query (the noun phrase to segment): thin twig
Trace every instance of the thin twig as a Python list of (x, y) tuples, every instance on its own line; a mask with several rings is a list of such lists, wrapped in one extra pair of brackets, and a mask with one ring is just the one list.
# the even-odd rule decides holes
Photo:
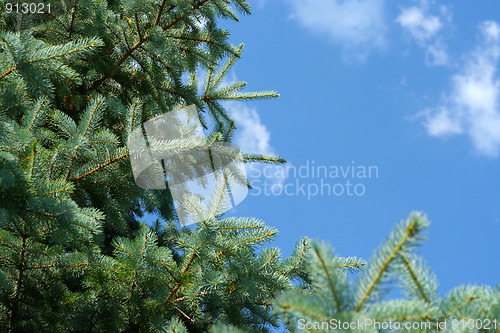
[(15, 66), (13, 67), (4, 73), (0, 76), (0, 80), (4, 79), (7, 76), (16, 70), (16, 67)]
[(74, 181), (80, 180), (81, 179), (110, 165), (116, 162), (129, 155), (128, 151), (127, 153), (121, 155), (115, 158), (111, 159), (107, 162), (98, 166), (95, 168), (87, 172), (72, 179)]

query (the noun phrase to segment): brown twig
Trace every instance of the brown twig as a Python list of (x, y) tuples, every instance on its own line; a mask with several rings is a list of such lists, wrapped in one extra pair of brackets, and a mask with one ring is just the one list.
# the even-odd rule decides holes
[(95, 168), (87, 172), (72, 179), (74, 181), (80, 180), (81, 179), (110, 165), (116, 162), (129, 155), (129, 154), (127, 151), (126, 153), (112, 159), (111, 159), (107, 162), (98, 166)]
[(0, 76), (0, 80), (4, 79), (7, 76), (16, 70), (16, 67), (15, 66), (11, 68)]

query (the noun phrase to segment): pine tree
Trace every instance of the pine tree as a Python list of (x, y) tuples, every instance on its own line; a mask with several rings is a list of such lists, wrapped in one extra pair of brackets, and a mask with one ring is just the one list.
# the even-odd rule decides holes
[[(242, 92), (244, 81), (225, 85), (224, 80), (235, 60), (241, 56), (242, 46), (234, 47), (228, 41), (228, 32), (217, 25), (219, 19), (237, 19), (236, 10), (248, 15), (251, 6), (244, 0), (162, 1), (102, 1), (52, 2), (59, 15), (36, 26), (32, 20), (1, 13), (0, 56), (0, 228), (0, 286), (0, 325), (2, 331), (119, 331), (206, 330), (218, 323), (262, 330), (279, 323), (269, 308), (271, 300), (281, 291), (291, 287), (288, 266), (281, 261), (279, 250), (274, 248), (259, 251), (258, 246), (273, 239), (277, 231), (254, 219), (223, 219), (212, 213), (194, 230), (177, 226), (169, 192), (143, 189), (135, 184), (128, 158), (127, 141), (132, 130), (146, 120), (186, 105), (195, 105), (206, 129), (211, 132), (207, 145), (229, 141), (236, 125), (222, 105), (223, 101), (270, 98), (278, 96), (275, 92)], [(280, 158), (245, 154), (246, 161), (282, 162)], [(141, 221), (146, 213), (158, 216), (156, 224), (150, 228)], [(203, 88), (199, 90), (198, 77), (200, 72), (206, 72)]]
[[(435, 280), (423, 262), (413, 256), (413, 250), (425, 225), (423, 218), (415, 217), (398, 227), (353, 287), (345, 273), (362, 269), (363, 260), (333, 257), (326, 246), (302, 238), (289, 258), (283, 259), (278, 248), (262, 246), (275, 238), (277, 231), (258, 220), (249, 218), (223, 218), (214, 207), (198, 204), (196, 208), (203, 211), (204, 220), (193, 228), (180, 227), (169, 191), (143, 189), (135, 184), (127, 144), (131, 132), (146, 121), (180, 107), (194, 104), (208, 135), (206, 145), (213, 150), (230, 142), (237, 125), (224, 108), (224, 102), (230, 100), (252, 100), (278, 97), (274, 91), (244, 92), (245, 82), (226, 84), (224, 79), (242, 53), (242, 45), (235, 47), (228, 42), (229, 32), (218, 27), (220, 19), (238, 20), (237, 13), (250, 14), (250, 6), (246, 0), (158, 0), (146, 1), (113, 0), (105, 1), (72, 0), (65, 2), (53, 1), (54, 14), (43, 18), (0, 14), (0, 330), (12, 332), (158, 332), (253, 332), (267, 331), (280, 326), (282, 320), (288, 321), (293, 331), (293, 318), (317, 313), (321, 316), (361, 316), (371, 311), (381, 318), (405, 315), (429, 315), (433, 318), (460, 317), (480, 318), (499, 315), (498, 292), (488, 288), (471, 287), (458, 289), (443, 300), (436, 299)], [(386, 283), (394, 276), (402, 280), (410, 300), (380, 302)], [(244, 162), (282, 163), (282, 158), (243, 153)], [(152, 226), (144, 225), (146, 214), (158, 217)], [(211, 202), (218, 202), (223, 184), (218, 185)], [(194, 143), (185, 141), (184, 147), (192, 147)]]

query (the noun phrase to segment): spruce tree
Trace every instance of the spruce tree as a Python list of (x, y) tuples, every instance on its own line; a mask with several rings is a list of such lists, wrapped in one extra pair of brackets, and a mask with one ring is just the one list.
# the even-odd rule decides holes
[[(290, 257), (282, 260), (279, 248), (262, 246), (274, 238), (278, 231), (253, 218), (225, 218), (209, 207), (197, 207), (212, 213), (194, 227), (180, 227), (169, 191), (142, 189), (134, 182), (127, 144), (130, 133), (143, 122), (179, 107), (194, 105), (208, 133), (207, 146), (230, 142), (237, 125), (224, 108), (224, 100), (252, 100), (277, 97), (276, 92), (243, 92), (244, 82), (225, 84), (224, 78), (242, 53), (242, 45), (235, 47), (228, 42), (229, 32), (217, 26), (220, 20), (238, 20), (237, 13), (250, 14), (250, 6), (246, 0), (163, 0), (141, 1), (117, 0), (101, 1), (75, 0), (66, 2), (52, 1), (54, 13), (42, 19), (27, 15), (0, 15), (0, 330), (12, 332), (187, 332), (257, 332), (278, 329), (283, 319), (292, 331), (294, 319), (316, 313), (316, 317), (341, 316), (353, 317), (374, 313), (380, 318), (427, 315), (431, 318), (498, 316), (498, 292), (488, 288), (471, 287), (459, 289), (443, 300), (436, 298), (435, 281), (424, 264), (412, 254), (426, 223), (422, 217), (414, 217), (397, 228), (353, 287), (345, 273), (362, 269), (363, 263), (360, 259), (333, 257), (326, 246), (301, 239)], [(401, 278), (410, 300), (382, 302), (380, 296), (391, 276)], [(282, 163), (278, 157), (244, 153), (244, 162)], [(145, 225), (144, 218), (151, 215), (158, 217), (152, 225)]]
[[(213, 214), (194, 230), (177, 226), (169, 192), (143, 189), (135, 184), (128, 158), (127, 140), (132, 130), (143, 122), (180, 106), (195, 105), (209, 135), (209, 143), (230, 141), (235, 123), (221, 105), (224, 100), (243, 100), (277, 97), (275, 92), (241, 92), (245, 82), (224, 85), (224, 78), (243, 49), (228, 43), (228, 32), (218, 27), (218, 19), (238, 19), (235, 10), (248, 15), (251, 6), (244, 0), (164, 1), (88, 1), (52, 2), (60, 14), (36, 26), (28, 19), (2, 12), (0, 42), (0, 181), (1, 187), (0, 226), (1, 266), (0, 321), (1, 331), (110, 331), (159, 331), (185, 327), (191, 331), (206, 330), (218, 323), (261, 330), (277, 324), (277, 318), (269, 309), (270, 301), (281, 291), (291, 286), (288, 276), (291, 269), (280, 261), (278, 249), (257, 250), (258, 246), (276, 236), (275, 230), (254, 219), (221, 219)], [(245, 154), (247, 161), (281, 162), (279, 158)], [(159, 218), (152, 228), (141, 221), (146, 214), (154, 214)], [(203, 88), (199, 89), (198, 76), (201, 71), (206, 72)]]

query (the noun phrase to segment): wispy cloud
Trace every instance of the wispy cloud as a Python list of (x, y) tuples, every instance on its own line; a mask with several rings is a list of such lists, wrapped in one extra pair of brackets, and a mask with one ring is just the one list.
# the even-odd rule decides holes
[(438, 107), (424, 111), (425, 125), (429, 135), (434, 136), (446, 136), (463, 133), (468, 135), (477, 151), (484, 155), (494, 157), (500, 155), (500, 109), (499, 105), (500, 87), (500, 80), (497, 74), (498, 64), (500, 56), (500, 25), (492, 20), (480, 24), (481, 40), (475, 50), (465, 56), (461, 67), (463, 69), (451, 77), (451, 90), (444, 94), (442, 103)]
[[(242, 152), (247, 153), (255, 153), (267, 155), (277, 155), (271, 144), (271, 134), (268, 128), (262, 121), (258, 113), (257, 109), (248, 106), (242, 102), (229, 102), (224, 105), (237, 124), (237, 128), (233, 142), (238, 144)], [(248, 178), (253, 179), (265, 176), (270, 184), (282, 185), (286, 178), (273, 176), (277, 175), (276, 169), (282, 166), (272, 166), (261, 164), (257, 164), (247, 168)], [(272, 168), (271, 172), (262, 172), (264, 168)], [(267, 175), (274, 175), (272, 176), (266, 176)]]
[(291, 8), (291, 17), (300, 23), (299, 24), (315, 33), (328, 36), (331, 40), (342, 45), (345, 55), (352, 59), (353, 55), (358, 61), (364, 61), (372, 49), (376, 48), (381, 48), (385, 43), (385, 37), (386, 27), (384, 21), (384, 0), (287, 0)]
[(402, 28), (414, 39), (419, 46), (425, 49), (426, 53), (426, 63), (433, 65), (447, 65), (449, 61), (446, 44), (442, 40), (440, 34), (443, 30), (446, 23), (451, 23), (452, 16), (448, 7), (444, 6), (440, 6), (438, 16), (429, 14), (429, 1), (421, 0), (418, 6), (413, 6), (406, 8), (401, 8), (401, 12), (395, 21), (399, 23)]
[(241, 102), (229, 102), (226, 106), (230, 114), (234, 119), (238, 127), (235, 137), (235, 141), (240, 147), (243, 152), (248, 153), (257, 153), (269, 155), (275, 154), (270, 142), (271, 136), (269, 130), (262, 122), (256, 109), (252, 108)]

